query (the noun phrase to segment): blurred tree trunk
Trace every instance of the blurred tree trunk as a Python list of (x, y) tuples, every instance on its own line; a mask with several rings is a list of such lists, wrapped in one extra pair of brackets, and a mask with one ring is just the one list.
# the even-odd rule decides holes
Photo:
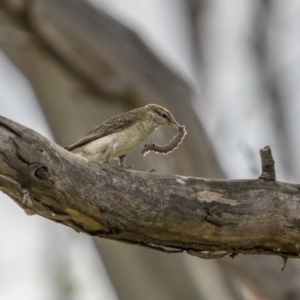
[[(227, 1), (209, 0), (189, 0), (190, 5), (194, 8), (194, 21), (198, 44), (198, 56), (201, 63), (199, 81), (203, 96), (199, 111), (208, 133), (212, 140), (218, 157), (225, 158), (222, 165), (228, 177), (233, 178), (248, 176), (255, 176), (259, 173), (253, 166), (258, 164), (254, 159), (255, 148), (270, 144), (276, 156), (276, 164), (281, 180), (299, 182), (299, 140), (298, 136), (299, 120), (298, 116), (300, 91), (299, 87), (300, 59), (299, 33), (300, 27), (299, 16), (300, 2), (296, 0), (287, 1), (277, 0), (246, 1), (232, 0)], [(232, 262), (222, 260), (223, 272), (229, 286), (233, 288), (238, 298), (247, 299), (245, 291), (251, 291), (255, 299), (261, 299), (262, 294), (268, 295), (268, 299), (300, 299), (300, 293), (298, 283), (300, 275), (297, 261), (289, 261), (288, 266), (292, 266), (293, 272), (285, 272), (284, 277), (279, 270), (282, 261), (269, 257), (253, 257), (239, 257)]]
[[(194, 111), (196, 107), (220, 156), (226, 157), (229, 165), (226, 169), (228, 176), (237, 176), (229, 172), (237, 163), (244, 178), (251, 175), (245, 173), (251, 164), (250, 174), (255, 173), (251, 135), (255, 118), (259, 133), (255, 137), (255, 151), (270, 142), (265, 141), (266, 135), (278, 149), (278, 166), (288, 178), (297, 178), (300, 162), (298, 155), (299, 143), (297, 127), (289, 115), (298, 121), (299, 83), (295, 78), (299, 78), (298, 55), (299, 5), (297, 1), (259, 1), (255, 2), (232, 0), (226, 2), (211, 0), (188, 0), (191, 24), (191, 34), (194, 38), (194, 53), (195, 66), (199, 66), (199, 86), (204, 97), (200, 100), (198, 94), (177, 74), (165, 65), (136, 34), (103, 12), (88, 5), (86, 1), (72, 0), (0, 0), (0, 46), (29, 80), (37, 96), (58, 143), (68, 145), (94, 127), (115, 114), (152, 102), (162, 105), (170, 109), (180, 123), (186, 125), (188, 133), (185, 141), (177, 151), (168, 156), (159, 156), (152, 154), (143, 159), (137, 151), (129, 156), (128, 162), (134, 165), (135, 169), (146, 170), (153, 168), (164, 172), (205, 177), (219, 178), (223, 175), (207, 137)], [(296, 299), (300, 297), (297, 278), (293, 272), (280, 274), (282, 260), (274, 258), (236, 258), (232, 263), (221, 259), (222, 271), (213, 263), (181, 255), (175, 257), (128, 245), (95, 239), (120, 299), (145, 299), (145, 294), (150, 299), (201, 299), (203, 294), (209, 299), (246, 299), (246, 293), (267, 299)], [(166, 130), (154, 132), (153, 138), (155, 142), (163, 144), (175, 133)], [(240, 132), (232, 139), (241, 143), (229, 145), (227, 131), (231, 137), (236, 129)], [(240, 156), (243, 148), (249, 165), (243, 167)], [(259, 265), (268, 261), (268, 268)]]
[[(141, 157), (137, 151), (129, 157), (128, 162), (133, 164), (136, 169), (148, 170), (154, 168), (160, 171), (189, 175), (219, 178), (223, 176), (212, 149), (192, 106), (192, 102), (196, 97), (192, 89), (160, 60), (154, 54), (136, 34), (100, 10), (96, 10), (83, 1), (77, 0), (48, 0), (18, 1), (2, 0), (0, 12), (1, 31), (0, 44), (2, 49), (29, 80), (37, 96), (58, 143), (67, 145), (106, 119), (120, 112), (152, 102), (162, 105), (170, 109), (180, 123), (186, 125), (188, 133), (184, 144), (171, 156), (156, 156), (151, 154), (147, 159)], [(181, 255), (174, 257), (140, 248), (102, 240), (95, 239), (111, 279), (121, 299), (145, 299), (145, 295), (150, 299), (201, 299), (203, 290), (194, 278), (195, 274), (205, 280), (206, 274), (212, 270), (210, 266), (201, 267), (201, 259), (196, 263), (189, 263), (193, 258), (188, 259)], [(175, 132), (155, 132), (154, 140), (159, 143), (165, 143)], [(218, 291), (210, 290), (212, 295), (220, 292), (225, 300), (227, 292), (220, 277)], [(219, 279), (215, 275), (215, 283)], [(217, 267), (212, 262), (211, 267)]]

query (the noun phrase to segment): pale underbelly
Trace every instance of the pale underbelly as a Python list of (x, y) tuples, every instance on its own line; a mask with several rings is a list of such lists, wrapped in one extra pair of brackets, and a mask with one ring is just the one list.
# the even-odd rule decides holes
[(143, 135), (142, 137), (136, 134), (126, 134), (126, 132), (122, 133), (118, 132), (91, 142), (87, 144), (72, 150), (72, 152), (78, 155), (94, 161), (102, 162), (106, 160), (109, 152), (109, 160), (112, 160), (128, 154), (134, 150), (148, 134), (144, 137)]

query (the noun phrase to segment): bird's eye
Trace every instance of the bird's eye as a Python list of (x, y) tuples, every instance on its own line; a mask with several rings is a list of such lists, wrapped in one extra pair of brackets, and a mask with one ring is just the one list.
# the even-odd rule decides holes
[(162, 114), (163, 119), (164, 118), (167, 118), (167, 115), (166, 114)]

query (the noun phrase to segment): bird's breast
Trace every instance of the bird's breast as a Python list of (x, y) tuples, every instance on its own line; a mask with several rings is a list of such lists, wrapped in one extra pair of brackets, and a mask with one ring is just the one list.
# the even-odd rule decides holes
[(126, 155), (135, 149), (155, 128), (145, 126), (143, 123), (138, 123), (130, 126), (124, 129), (108, 135), (90, 142), (87, 144), (77, 148), (72, 151), (77, 154), (91, 160), (95, 160), (101, 162), (105, 160), (106, 154), (109, 148), (110, 154), (110, 159), (115, 159), (121, 156)]

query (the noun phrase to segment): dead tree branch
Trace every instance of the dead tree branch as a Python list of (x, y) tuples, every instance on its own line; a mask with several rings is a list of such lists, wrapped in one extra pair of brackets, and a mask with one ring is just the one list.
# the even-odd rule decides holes
[(248, 254), (261, 254), (278, 255), (286, 258), (298, 257), (300, 245), (300, 185), (267, 180), (263, 178), (248, 180), (216, 180), (143, 172), (88, 161), (76, 156), (32, 130), (5, 118), (0, 117), (0, 189), (8, 195), (29, 214), (36, 214), (70, 227), (79, 232), (83, 232), (91, 235), (139, 245), (166, 252), (181, 251), (204, 258), (218, 258), (229, 254), (233, 256), (239, 253)]

